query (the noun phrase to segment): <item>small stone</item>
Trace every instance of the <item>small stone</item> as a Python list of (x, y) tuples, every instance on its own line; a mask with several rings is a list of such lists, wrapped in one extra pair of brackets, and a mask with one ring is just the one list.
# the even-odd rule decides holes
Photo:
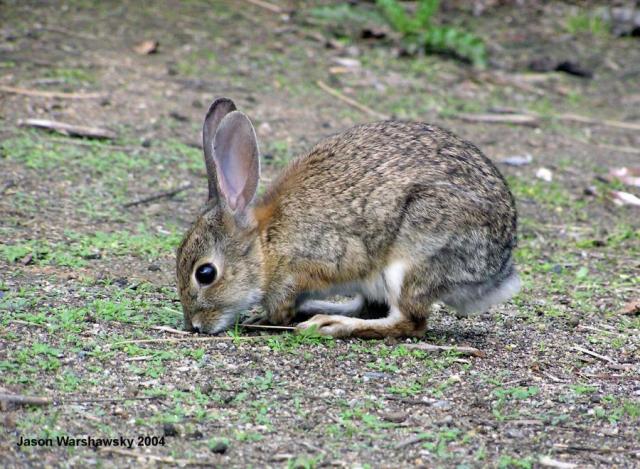
[(403, 412), (389, 412), (387, 413), (383, 414), (382, 413), (381, 418), (386, 421), (396, 423), (400, 423), (406, 420), (408, 416), (409, 415)]
[(438, 400), (432, 404), (432, 407), (442, 410), (447, 410), (451, 408), (452, 406), (451, 402), (443, 400)]
[(218, 441), (210, 447), (210, 450), (214, 453), (219, 454), (223, 454), (227, 452), (228, 446), (224, 441)]
[(179, 436), (178, 435), (178, 431), (174, 424), (170, 423), (165, 423), (163, 426), (163, 430), (164, 436), (169, 437)]
[(579, 318), (577, 316), (573, 316), (569, 318), (568, 318), (567, 322), (568, 326), (572, 327), (574, 328), (578, 326), (580, 322)]

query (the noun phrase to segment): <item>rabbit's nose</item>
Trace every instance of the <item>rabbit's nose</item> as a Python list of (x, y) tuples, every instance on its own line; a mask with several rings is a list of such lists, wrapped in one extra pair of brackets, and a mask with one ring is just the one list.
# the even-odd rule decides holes
[(197, 313), (195, 316), (191, 318), (190, 330), (193, 332), (197, 333), (201, 332), (202, 328), (202, 322), (200, 317)]

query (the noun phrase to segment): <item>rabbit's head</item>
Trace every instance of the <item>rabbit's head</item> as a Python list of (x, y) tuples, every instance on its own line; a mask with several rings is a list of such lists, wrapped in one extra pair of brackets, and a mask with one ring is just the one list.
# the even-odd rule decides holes
[(256, 223), (253, 216), (251, 204), (256, 193), (259, 177), (259, 153), (254, 129), (248, 118), (237, 110), (233, 102), (226, 98), (218, 98), (211, 106), (206, 116), (203, 129), (203, 146), (208, 178), (209, 194), (207, 203), (203, 211), (186, 234), (177, 252), (177, 276), (178, 290), (183, 308), (186, 329), (215, 334), (230, 327), (242, 311), (258, 303), (261, 298), (260, 288), (262, 271), (260, 250)]

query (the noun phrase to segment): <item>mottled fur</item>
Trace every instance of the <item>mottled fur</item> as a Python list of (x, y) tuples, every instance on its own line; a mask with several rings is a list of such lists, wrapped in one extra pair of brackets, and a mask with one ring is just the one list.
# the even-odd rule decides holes
[[(317, 325), (320, 332), (332, 335), (372, 337), (422, 335), (432, 302), (442, 301), (466, 314), (509, 298), (519, 287), (511, 255), (516, 243), (516, 214), (514, 201), (500, 172), (476, 147), (440, 127), (414, 122), (387, 121), (360, 125), (321, 141), (308, 154), (294, 160), (262, 197), (240, 213), (232, 213), (221, 200), (212, 200), (186, 236), (178, 252), (178, 283), (187, 326), (214, 333), (228, 326), (241, 310), (260, 301), (271, 323), (289, 324), (297, 310), (304, 310), (305, 299), (341, 294), (358, 294), (363, 298), (360, 311), (351, 303), (348, 313), (355, 317), (365, 313), (371, 303), (389, 310), (387, 318), (364, 319), (336, 314), (315, 316), (299, 326)], [(202, 289), (193, 282), (193, 267), (207, 257), (220, 264), (220, 278), (211, 286)], [(330, 313), (340, 313), (340, 306), (328, 309)]]

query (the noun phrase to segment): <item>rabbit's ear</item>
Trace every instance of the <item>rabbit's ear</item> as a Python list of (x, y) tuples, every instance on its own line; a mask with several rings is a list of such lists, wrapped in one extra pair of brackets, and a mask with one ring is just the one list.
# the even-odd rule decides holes
[(216, 168), (214, 160), (214, 137), (222, 119), (231, 112), (236, 110), (236, 106), (232, 100), (228, 98), (217, 98), (211, 105), (206, 115), (203, 127), (203, 145), (205, 162), (208, 178), (209, 200), (218, 200), (218, 189), (216, 179)]
[(232, 211), (243, 212), (253, 199), (257, 189), (260, 171), (259, 162), (259, 152), (254, 128), (248, 118), (242, 113), (234, 110), (223, 118), (214, 137), (214, 157), (218, 186), (220, 190), (220, 194), (225, 200)]

